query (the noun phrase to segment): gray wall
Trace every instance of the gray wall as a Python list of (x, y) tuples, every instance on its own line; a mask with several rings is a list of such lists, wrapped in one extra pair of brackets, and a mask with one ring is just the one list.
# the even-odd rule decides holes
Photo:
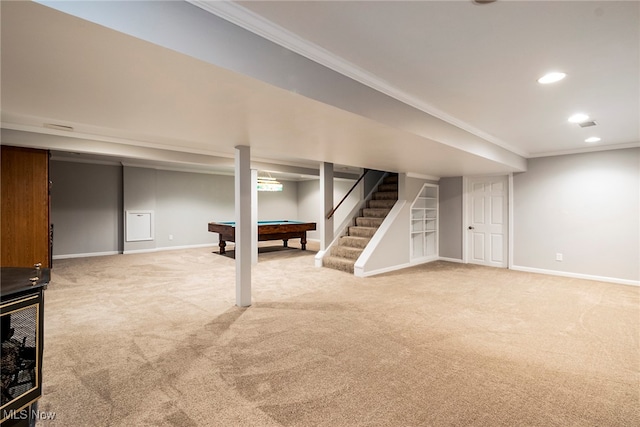
[(322, 218), (318, 209), (320, 205), (320, 189), (319, 180), (310, 180), (308, 181), (302, 181), (298, 182), (298, 212), (300, 220), (317, 223), (317, 230), (313, 231), (307, 232), (307, 239), (320, 240), (320, 222)]
[[(149, 250), (164, 248), (218, 244), (218, 235), (207, 231), (206, 224), (211, 221), (225, 221), (234, 220), (234, 180), (232, 176), (162, 170), (130, 166), (104, 165), (63, 161), (51, 161), (51, 176), (55, 183), (52, 198), (52, 218), (55, 229), (54, 256), (58, 257)], [(318, 210), (319, 202), (319, 180), (297, 182), (283, 180), (283, 192), (258, 192), (258, 220), (288, 219), (321, 222), (321, 214)], [(124, 216), (126, 210), (150, 210), (154, 212), (154, 241), (125, 242)], [(336, 213), (335, 223), (340, 224), (344, 220), (344, 216), (358, 200), (359, 192), (355, 190)], [(352, 186), (355, 181), (338, 179), (334, 183), (334, 199), (336, 204)], [(308, 239), (318, 239), (317, 232), (309, 232)]]
[[(51, 215), (54, 226), (54, 257), (61, 258), (67, 256), (90, 255), (164, 248), (218, 244), (218, 235), (207, 231), (207, 222), (234, 220), (234, 178), (230, 176), (151, 169), (138, 167), (57, 161), (53, 160), (51, 164), (51, 178), (53, 182), (51, 205)], [(281, 219), (307, 219), (298, 217), (298, 182), (282, 181), (284, 186), (282, 192), (258, 192), (258, 215), (260, 220)], [(152, 210), (154, 214), (154, 241), (125, 242), (124, 215), (126, 210)]]
[[(627, 149), (529, 159), (527, 172), (513, 175), (513, 267), (519, 268), (613, 279), (636, 281), (640, 279), (640, 149)], [(461, 178), (442, 178), (439, 183), (440, 199), (439, 241), (440, 257), (462, 260), (463, 222), (462, 198), (464, 191)], [(555, 261), (556, 253), (563, 253), (563, 262)]]
[(463, 256), (462, 240), (463, 238), (463, 212), (462, 208), (463, 192), (463, 181), (462, 177), (454, 177), (450, 178), (442, 178), (439, 182), (439, 254), (443, 258), (462, 260)]
[[(640, 148), (530, 159), (528, 172), (514, 175), (514, 207), (513, 242), (514, 266), (636, 281), (640, 279)], [(232, 220), (234, 216), (234, 184), (231, 176), (191, 173), (52, 160), (50, 173), (52, 181), (51, 217), (55, 232), (53, 256), (100, 253), (217, 243), (217, 235), (206, 231), (206, 223), (213, 220)], [(283, 193), (259, 193), (259, 219), (292, 219), (319, 222), (319, 180), (285, 183)], [(455, 259), (462, 259), (462, 178), (440, 179), (440, 256)], [(156, 242), (124, 242), (123, 215), (125, 209), (150, 209), (156, 212)], [(337, 203), (354, 181), (336, 180), (334, 197)], [(565, 261), (555, 262), (555, 253), (562, 253)], [(419, 184), (407, 179), (408, 188)], [(342, 208), (347, 213), (352, 207), (348, 204)], [(308, 238), (318, 239), (312, 231)], [(344, 218), (337, 217), (336, 225)], [(175, 238), (169, 241), (169, 233)]]
[(384, 171), (373, 170), (369, 170), (365, 175), (363, 180), (364, 182), (363, 191), (364, 196), (368, 194), (376, 188), (380, 180), (384, 176), (386, 172)]
[[(234, 178), (231, 176), (161, 170), (135, 167), (124, 167), (124, 210), (154, 210), (155, 222), (155, 241), (124, 242), (124, 250), (129, 251), (213, 244), (218, 244), (218, 234), (208, 232), (207, 223), (213, 221), (234, 221)], [(258, 220), (288, 219), (298, 220), (297, 182), (282, 181), (283, 185), (283, 192), (258, 192)]]
[[(640, 149), (625, 149), (581, 154), (529, 159), (527, 172), (514, 175), (514, 262), (515, 266), (637, 281), (640, 277), (640, 172)], [(555, 260), (556, 253), (562, 253), (564, 259), (561, 263)]]
[[(141, 168), (123, 167), (123, 198), (124, 202), (122, 216), (126, 211), (133, 210), (150, 210), (154, 212), (154, 223), (157, 224), (156, 199), (156, 173), (155, 169)], [(155, 241), (126, 242), (125, 240), (123, 247), (124, 251), (152, 249), (156, 247)]]
[(50, 178), (52, 182), (51, 199), (51, 221), (54, 227), (53, 256), (69, 254), (113, 253), (122, 251), (123, 245), (122, 202), (122, 167), (118, 165), (91, 164), (51, 160), (50, 165)]
[(282, 181), (284, 180), (278, 179), (283, 185), (283, 192), (258, 192), (258, 220), (306, 220), (299, 217), (298, 200), (298, 182)]
[[(141, 169), (155, 178), (155, 188), (153, 193), (144, 194), (137, 191), (134, 195), (130, 189), (135, 188), (140, 191), (140, 182), (147, 182), (146, 176), (138, 177), (142, 180), (138, 183), (132, 173), (134, 169), (140, 171), (140, 168), (125, 168), (125, 210), (134, 208), (147, 209), (155, 209), (155, 238), (154, 247), (161, 248), (212, 244), (217, 242), (217, 235), (207, 231), (207, 223), (216, 220), (233, 220), (234, 202), (233, 177), (217, 175), (159, 170)], [(133, 250), (136, 242), (125, 242), (125, 250)], [(137, 207), (142, 201), (149, 204), (145, 207)], [(156, 195), (154, 200), (148, 200), (152, 194)], [(173, 240), (169, 240), (169, 235), (173, 236)]]

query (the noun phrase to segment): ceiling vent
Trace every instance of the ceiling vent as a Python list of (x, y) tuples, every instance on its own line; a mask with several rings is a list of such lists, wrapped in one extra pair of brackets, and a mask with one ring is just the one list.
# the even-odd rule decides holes
[(59, 124), (45, 123), (43, 126), (46, 128), (65, 131), (72, 131), (75, 129), (71, 126), (61, 125)]
[(578, 123), (579, 126), (585, 128), (583, 127), (588, 127), (595, 126), (597, 123), (594, 121), (588, 121), (584, 122)]

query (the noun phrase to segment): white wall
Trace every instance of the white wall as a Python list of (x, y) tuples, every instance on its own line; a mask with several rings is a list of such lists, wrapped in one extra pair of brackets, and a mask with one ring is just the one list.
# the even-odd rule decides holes
[[(527, 172), (514, 175), (514, 267), (600, 278), (611, 278), (632, 281), (640, 281), (640, 149), (625, 149), (581, 154), (529, 159)], [(556, 253), (563, 253), (563, 262), (556, 261)]]
[[(307, 232), (307, 238), (313, 240), (320, 240), (320, 224), (323, 220), (321, 209), (320, 184), (319, 179), (304, 181), (298, 182), (298, 211), (299, 219), (303, 221), (314, 222), (318, 224), (316, 231)], [(359, 185), (349, 196), (338, 209), (334, 215), (334, 227), (338, 227), (346, 219), (346, 215), (360, 202), (362, 195), (362, 190)], [(334, 179), (334, 206), (337, 205), (344, 196), (354, 184), (356, 180)]]

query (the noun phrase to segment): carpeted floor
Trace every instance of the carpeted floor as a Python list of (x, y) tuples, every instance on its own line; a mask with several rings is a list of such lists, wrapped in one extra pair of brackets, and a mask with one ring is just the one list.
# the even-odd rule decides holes
[(362, 280), (342, 272), (313, 267), (315, 251), (277, 250), (262, 252), (253, 273), (253, 306), (242, 309), (234, 306), (235, 282), (234, 260), (205, 248), (199, 249), (54, 261), (53, 280), (45, 294), (44, 394), (38, 409), (57, 413), (54, 421), (38, 421), (39, 426), (564, 426), (640, 426), (639, 346), (640, 288), (443, 262), (438, 262)]

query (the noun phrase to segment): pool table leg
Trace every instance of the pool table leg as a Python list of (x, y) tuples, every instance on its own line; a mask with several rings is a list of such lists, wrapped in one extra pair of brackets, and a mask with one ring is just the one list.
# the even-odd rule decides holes
[(226, 246), (226, 242), (224, 240), (220, 239), (219, 244), (220, 252), (218, 253), (223, 254), (227, 253), (226, 252), (225, 248)]
[(288, 239), (283, 239), (283, 247), (287, 248), (288, 246)]
[(306, 242), (307, 244), (306, 236), (306, 232), (307, 231), (303, 232), (302, 236), (300, 242), (301, 240), (301, 246), (302, 250), (306, 250)]

